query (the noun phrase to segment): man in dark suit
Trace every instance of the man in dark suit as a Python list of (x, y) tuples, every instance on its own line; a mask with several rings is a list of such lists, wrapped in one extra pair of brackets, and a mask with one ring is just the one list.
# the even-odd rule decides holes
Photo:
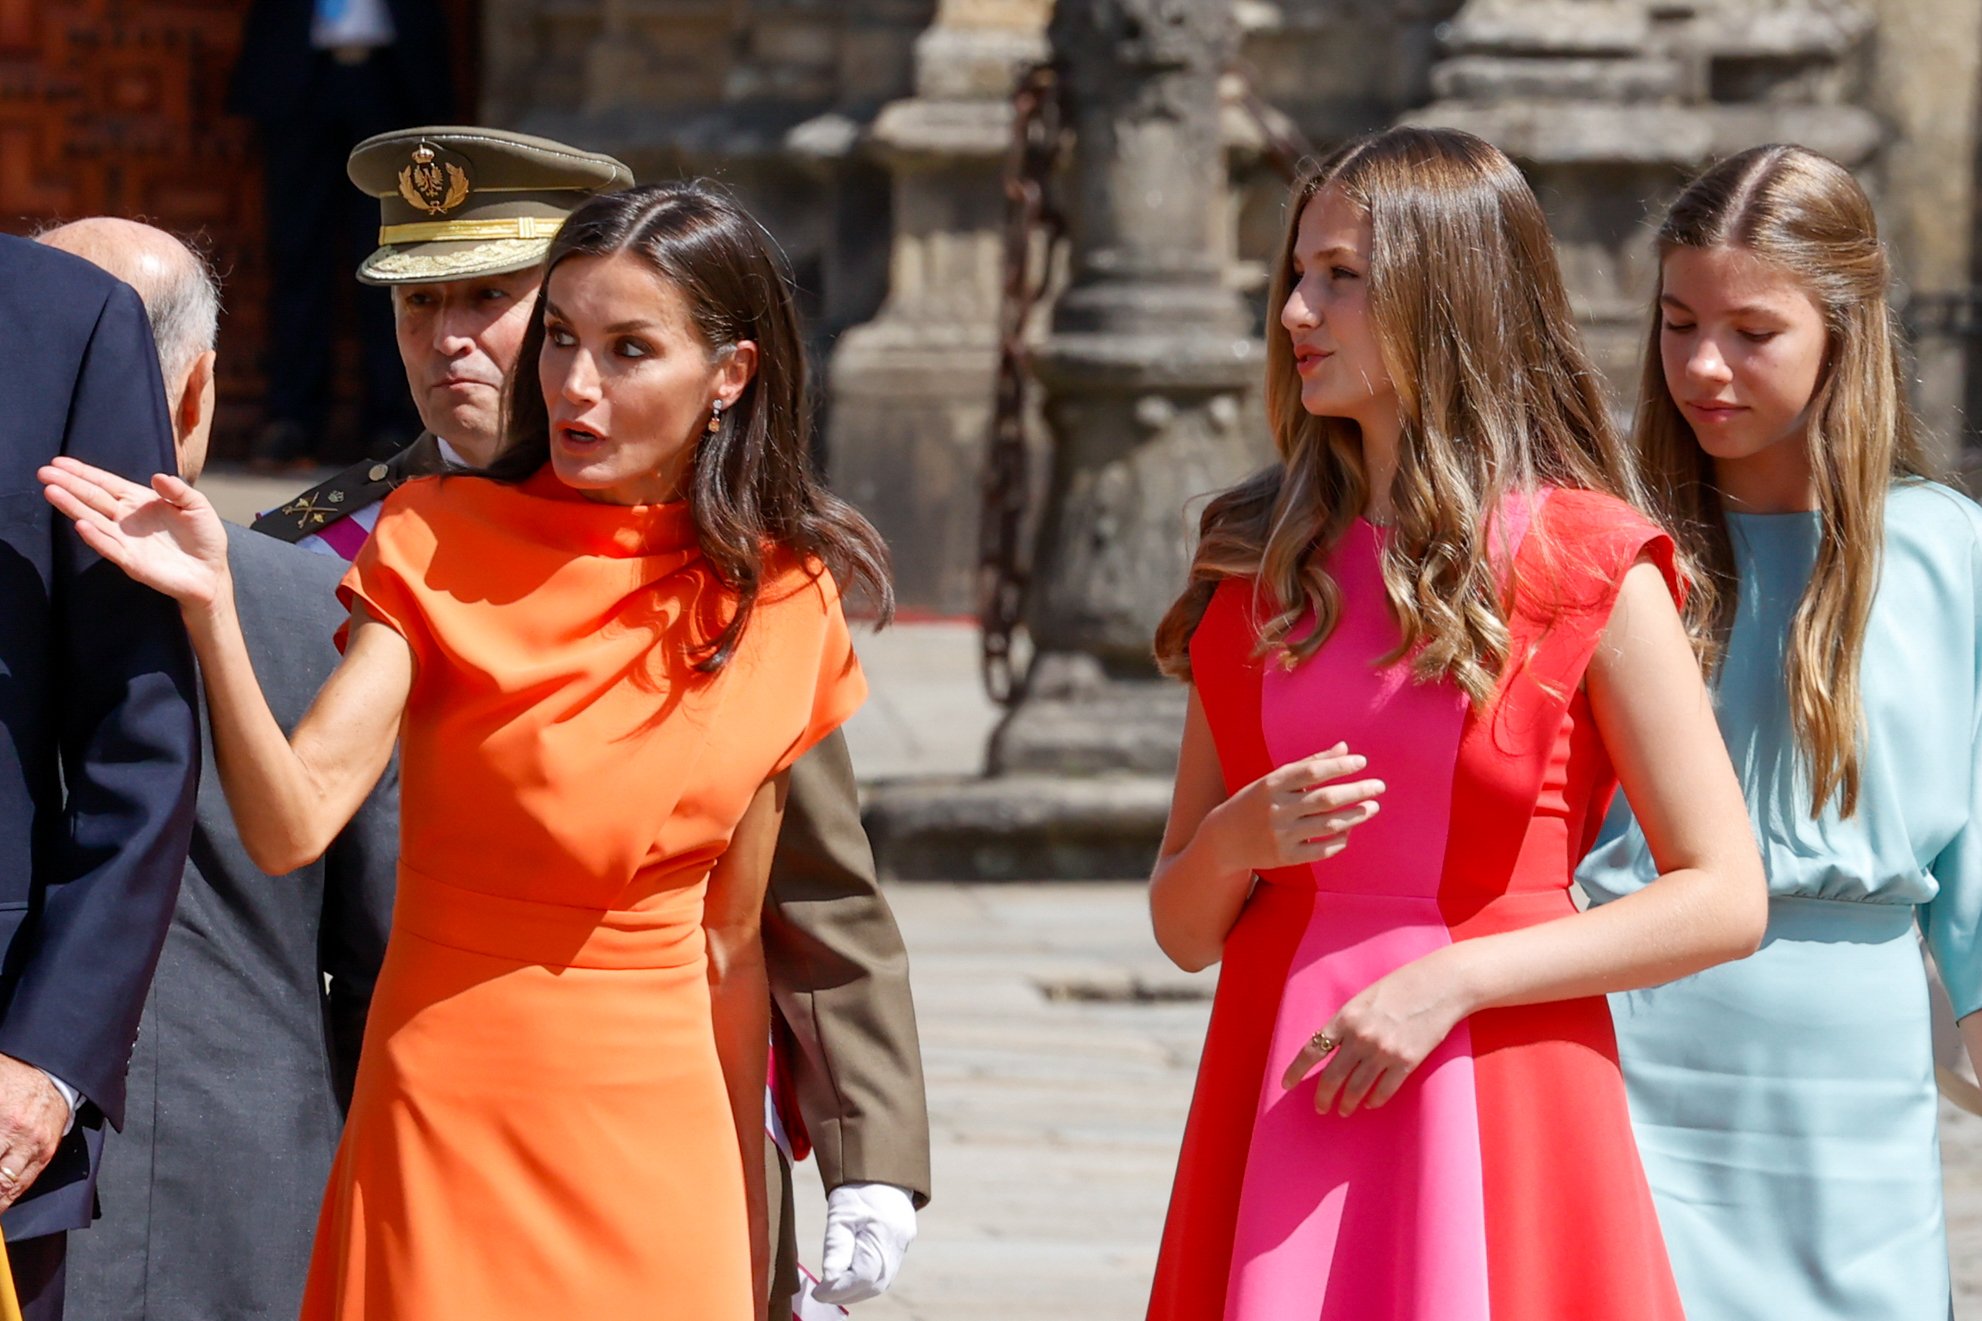
[(144, 313), (133, 291), (83, 260), (0, 235), (0, 653), (0, 1095), (0, 1220), (25, 1310), (36, 1321), (62, 1316), (66, 1232), (89, 1224), (104, 1122), (124, 1123), (126, 1071), (146, 992), (168, 926), (192, 827), (198, 755), (193, 662), (176, 607), (99, 559), (41, 497), (35, 469), (64, 453), (141, 481), (173, 462), (160, 375)]
[[(215, 1318), (288, 1318), (299, 1306), (320, 1199), (341, 1127), (371, 993), (387, 940), (397, 857), (396, 765), (320, 860), (291, 875), (270, 879), (249, 860), (216, 776), (201, 784), (190, 858), (130, 1069), (128, 1123), (105, 1151), (99, 1185), (103, 1216), (71, 1245), (69, 1300), (75, 1316), (113, 1321), (211, 1321)], [(136, 288), (153, 323), (182, 479), (198, 483), (213, 417), (214, 343), (220, 292), (207, 266), (171, 234), (135, 222), (98, 217), (44, 233), (39, 240), (93, 261)], [(334, 596), (340, 567), (324, 557), (233, 527), (228, 546), (236, 603), (251, 658), (277, 720), (293, 729), (338, 660), (332, 637), (346, 615)], [(202, 720), (203, 751), (211, 758), (211, 735)]]
[[(438, 0), (256, 0), (247, 15), (227, 108), (256, 122), (262, 148), (269, 260), (267, 413), (251, 457), (264, 468), (300, 465), (323, 458), (321, 424), (329, 412), (335, 302), (346, 273), (369, 248), (376, 215), (340, 182), (345, 158), (356, 142), (399, 124), (449, 118), (453, 101), (447, 28)], [(401, 383), (389, 300), (382, 289), (354, 289), (364, 388), (363, 438), (386, 454), (417, 428)]]

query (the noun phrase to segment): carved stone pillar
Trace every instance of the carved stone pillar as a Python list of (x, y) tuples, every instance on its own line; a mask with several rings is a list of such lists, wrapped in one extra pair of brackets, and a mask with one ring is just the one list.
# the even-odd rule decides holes
[(893, 175), (893, 229), (887, 300), (873, 320), (842, 335), (829, 366), (828, 460), (835, 490), (861, 508), (896, 549), (896, 591), (907, 606), (949, 614), (968, 614), (975, 606), (978, 492), (994, 391), (1004, 203), (1000, 175), (1011, 128), (1010, 97), (1020, 69), (1046, 57), (1045, 27), (1051, 0), (942, 0), (934, 24), (916, 40), (916, 95), (884, 107), (869, 133), (869, 146)]
[(1879, 26), (1868, 100), (1892, 128), (1891, 140), (1881, 154), (1882, 228), (1897, 261), (1917, 365), (1916, 405), (1941, 458), (1975, 475), (1982, 462), (1982, 326), (1982, 192), (1976, 173), (1982, 162), (1982, 13), (1971, 0), (1875, 0)]
[(1229, 0), (1060, 0), (1050, 36), (1065, 64), (1077, 143), (1070, 175), (1072, 276), (1035, 360), (1053, 438), (1053, 467), (1026, 621), (1036, 653), (1031, 691), (993, 738), (992, 771), (1088, 774), (1115, 771), (1167, 774), (1172, 767), (1184, 695), (1155, 675), (1149, 649), (1153, 627), (1185, 581), (1191, 538), (1185, 507), (1193, 498), (1231, 482), (1263, 457), (1263, 438), (1245, 425), (1264, 356), (1248, 311), (1228, 282), (1227, 178), (1219, 83), (1237, 38)]
[(1050, 877), (1146, 875), (1160, 838), (1184, 707), (1183, 689), (1157, 677), (1149, 651), (1154, 626), (1185, 580), (1192, 539), (1187, 503), (1235, 480), (1267, 454), (1254, 400), (1264, 357), (1250, 314), (1228, 279), (1231, 237), (1219, 83), (1236, 39), (1230, 0), (1060, 0), (1049, 31), (1065, 75), (1076, 144), (1068, 177), (1072, 274), (1034, 359), (1052, 435), (1053, 459), (1026, 622), (1036, 653), (1029, 690), (993, 737), (988, 778), (965, 785), (901, 785), (876, 798), (868, 820), (884, 867), (895, 874)]

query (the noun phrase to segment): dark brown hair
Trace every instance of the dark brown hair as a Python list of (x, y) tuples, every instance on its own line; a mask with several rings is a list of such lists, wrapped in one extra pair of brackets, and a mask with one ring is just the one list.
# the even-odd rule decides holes
[(1382, 577), (1401, 633), (1397, 651), (1420, 681), (1448, 679), (1483, 706), (1498, 684), (1510, 646), (1499, 577), (1488, 551), (1490, 515), (1508, 493), (1544, 484), (1598, 490), (1642, 506), (1628, 454), (1609, 419), (1597, 372), (1583, 351), (1543, 210), (1524, 177), (1506, 154), (1475, 136), (1455, 130), (1399, 127), (1351, 141), (1307, 172), (1290, 197), (1286, 234), (1274, 270), (1266, 333), (1266, 406), (1280, 462), (1219, 495), (1206, 507), (1188, 586), (1158, 626), (1154, 652), (1165, 673), (1189, 678), (1188, 643), (1220, 580), (1254, 578), (1264, 607), (1260, 646), (1291, 663), (1311, 656), (1328, 638), (1341, 614), (1341, 590), (1325, 569), (1329, 553), (1363, 509), (1369, 492), (1358, 425), (1348, 419), (1312, 416), (1303, 407), (1290, 336), (1278, 317), (1294, 286), (1293, 255), (1303, 211), (1324, 188), (1335, 188), (1370, 217), (1369, 306), (1403, 422), (1393, 491), (1394, 523), (1381, 555)]
[(758, 347), (756, 372), (714, 432), (699, 437), (691, 468), (688, 497), (701, 550), (737, 598), (734, 612), (697, 663), (704, 672), (718, 671), (733, 657), (760, 593), (766, 555), (774, 546), (823, 563), (844, 591), (864, 590), (884, 624), (892, 615), (894, 602), (886, 544), (861, 514), (827, 490), (811, 467), (811, 418), (806, 389), (806, 367), (788, 271), (774, 239), (729, 196), (700, 181), (639, 187), (595, 197), (568, 217), (546, 255), (539, 301), (506, 388), (503, 451), (485, 474), (500, 481), (522, 482), (550, 461), (548, 412), (535, 375), (545, 339), (543, 312), (550, 278), (560, 262), (572, 256), (636, 255), (682, 295), (694, 326), (712, 357), (747, 339)]
[[(1796, 740), (1811, 775), (1813, 816), (1835, 797), (1845, 818), (1854, 814), (1859, 797), (1862, 714), (1860, 660), (1879, 574), (1886, 496), (1894, 481), (1925, 474), (1928, 467), (1906, 394), (1902, 336), (1889, 301), (1891, 273), (1870, 200), (1847, 168), (1807, 148), (1779, 144), (1754, 148), (1723, 160), (1691, 182), (1672, 205), (1656, 237), (1661, 259), (1679, 249), (1740, 248), (1798, 279), (1821, 311), (1829, 334), (1825, 365), (1810, 403), (1807, 443), (1823, 526), (1817, 561), (1794, 615), (1786, 650), (1785, 679)], [(1712, 462), (1667, 390), (1662, 361), (1662, 279), (1650, 312), (1634, 437), (1646, 485), (1663, 505), (1662, 515), (1697, 570), (1686, 618), (1711, 669), (1732, 627), (1738, 593), (1732, 551)]]

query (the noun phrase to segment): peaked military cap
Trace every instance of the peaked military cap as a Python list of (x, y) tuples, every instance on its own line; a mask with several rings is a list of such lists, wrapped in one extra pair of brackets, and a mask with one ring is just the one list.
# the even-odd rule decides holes
[(632, 186), (634, 178), (628, 167), (613, 157), (522, 134), (473, 126), (429, 126), (394, 131), (369, 138), (353, 149), (346, 168), (352, 183), (381, 203), (380, 247), (359, 266), (358, 279), (376, 285), (458, 280), (528, 269), (541, 261), (563, 220), (591, 196)]

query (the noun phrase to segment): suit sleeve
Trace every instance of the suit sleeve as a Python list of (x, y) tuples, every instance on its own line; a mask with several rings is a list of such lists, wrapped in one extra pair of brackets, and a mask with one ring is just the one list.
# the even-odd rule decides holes
[(373, 991), (383, 959), (390, 928), (399, 846), (399, 764), (395, 755), (378, 784), (326, 853), (324, 903), (320, 932), (320, 968), (328, 978), (327, 997), (333, 1076), (340, 1104), (348, 1108)]
[(878, 884), (871, 850), (860, 821), (855, 779), (843, 736), (833, 732), (796, 762), (791, 771), (785, 819), (773, 862), (762, 930), (773, 998), (795, 1047), (792, 1065), (799, 1103), (827, 1188), (861, 1180), (891, 1183), (909, 1190), (921, 1206), (930, 1196), (929, 1129), (922, 1066), (903, 939)]
[(1975, 600), (1972, 618), (1964, 622), (1972, 634), (1966, 641), (1977, 661), (1974, 691), (1970, 698), (1971, 724), (1966, 747), (1967, 820), (1929, 866), (1938, 886), (1935, 897), (1921, 912), (1920, 921), (1958, 1019), (1982, 1010), (1982, 526), (1972, 525), (1971, 573)]
[[(67, 520), (56, 519), (53, 534), (53, 671), (60, 677), (58, 722), (65, 805), (45, 876), (35, 878), (39, 906), (16, 949), (15, 988), (0, 1022), (0, 1050), (65, 1079), (121, 1127), (126, 1073), (145, 996), (168, 928), (192, 832), (199, 757), (192, 655), (173, 602), (133, 581), (85, 547)], [(163, 393), (152, 339), (136, 295), (120, 284), (101, 312), (77, 379), (63, 452), (139, 481), (174, 466)]]

